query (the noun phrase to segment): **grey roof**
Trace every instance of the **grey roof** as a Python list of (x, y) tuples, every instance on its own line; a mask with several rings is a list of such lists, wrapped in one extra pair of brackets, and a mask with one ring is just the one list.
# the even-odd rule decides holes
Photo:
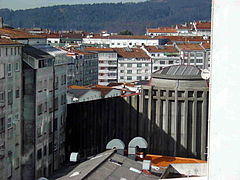
[(154, 72), (152, 75), (153, 78), (169, 79), (190, 80), (197, 80), (202, 79), (201, 75), (201, 71), (198, 67), (191, 65), (172, 65), (174, 66), (169, 66), (164, 68), (161, 70)]
[(99, 154), (91, 159), (84, 162), (80, 164), (68, 173), (62, 176), (62, 174), (61, 173), (61, 177), (53, 176), (52, 179), (63, 180), (77, 180), (81, 179), (96, 180), (117, 180), (121, 179), (136, 180), (155, 180), (160, 178), (159, 176), (153, 175), (148, 175), (142, 172), (138, 173), (131, 170), (129, 169), (132, 168), (136, 170), (141, 171), (142, 167), (142, 164), (127, 157), (116, 153), (115, 150), (109, 150)]
[(36, 59), (53, 59), (54, 57), (47, 53), (41, 50), (28, 45), (25, 45), (23, 48), (23, 52), (28, 55), (31, 56)]
[(80, 97), (90, 91), (94, 91), (95, 90), (87, 89), (70, 89), (69, 88), (68, 93), (72, 94), (76, 97)]

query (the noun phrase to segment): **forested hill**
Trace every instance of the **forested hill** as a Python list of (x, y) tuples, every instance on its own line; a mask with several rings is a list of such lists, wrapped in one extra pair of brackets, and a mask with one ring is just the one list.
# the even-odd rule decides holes
[(0, 9), (0, 16), (4, 16), (4, 22), (14, 27), (23, 27), (28, 28), (35, 27), (48, 28), (54, 30), (82, 30), (90, 32), (98, 32), (101, 30), (107, 30), (110, 32), (119, 32), (125, 30), (129, 30), (136, 34), (144, 33), (147, 27), (169, 26), (175, 24), (187, 22), (195, 20), (210, 20), (211, 4), (211, 0), (153, 0), (149, 1), (136, 3), (112, 3), (92, 4), (70, 5), (64, 5), (31, 9), (23, 10), (17, 10), (15, 11), (7, 9)]

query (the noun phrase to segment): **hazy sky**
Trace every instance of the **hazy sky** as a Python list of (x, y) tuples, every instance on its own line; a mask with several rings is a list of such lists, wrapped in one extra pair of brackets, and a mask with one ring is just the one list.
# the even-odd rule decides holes
[(55, 5), (64, 4), (74, 4), (89, 3), (93, 3), (110, 2), (134, 2), (145, 1), (143, 0), (0, 0), (0, 9), (2, 8), (17, 9), (25, 9), (38, 7)]

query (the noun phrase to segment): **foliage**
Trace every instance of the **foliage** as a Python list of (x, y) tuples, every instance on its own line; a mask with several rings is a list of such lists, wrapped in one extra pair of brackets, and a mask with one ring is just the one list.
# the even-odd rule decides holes
[(110, 32), (119, 32), (127, 29), (135, 34), (141, 34), (145, 32), (147, 27), (171, 26), (175, 24), (187, 22), (195, 20), (210, 20), (211, 4), (211, 0), (163, 0), (159, 1), (154, 0), (148, 1), (136, 3), (107, 3), (91, 4), (69, 5), (64, 5), (22, 10), (18, 10), (0, 9), (0, 16), (3, 16), (6, 23), (14, 27), (21, 27), (30, 28), (35, 27), (48, 28), (52, 30), (81, 30), (91, 32), (98, 32), (102, 30), (107, 30)]
[(121, 35), (132, 35), (134, 34), (130, 31), (126, 30), (124, 31), (122, 31), (117, 34)]

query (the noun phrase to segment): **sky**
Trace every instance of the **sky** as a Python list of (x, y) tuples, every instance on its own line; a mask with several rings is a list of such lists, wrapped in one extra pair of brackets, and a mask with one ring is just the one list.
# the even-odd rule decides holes
[(35, 8), (39, 7), (56, 5), (65, 4), (73, 4), (92, 3), (96, 3), (109, 2), (107, 3), (116, 2), (136, 2), (145, 1), (143, 0), (0, 0), (0, 9), (5, 8), (14, 9), (12, 10), (23, 9)]

